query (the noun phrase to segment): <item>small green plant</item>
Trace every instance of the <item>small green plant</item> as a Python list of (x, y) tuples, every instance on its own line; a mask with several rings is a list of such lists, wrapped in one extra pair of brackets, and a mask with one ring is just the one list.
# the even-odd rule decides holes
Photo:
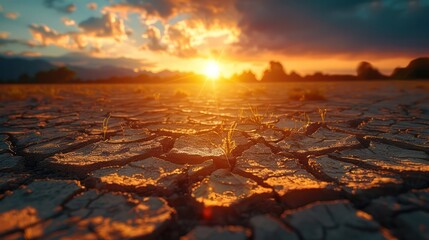
[(255, 105), (255, 107), (251, 106), (249, 108), (250, 111), (249, 120), (254, 123), (259, 124), (259, 125), (262, 124), (263, 119), (264, 119), (263, 115), (259, 114), (258, 109)]
[(104, 118), (102, 125), (103, 136), (103, 140), (106, 141), (106, 137), (108, 129), (108, 123), (111, 116), (111, 115), (112, 114), (108, 113), (107, 117)]
[(319, 113), (321, 117), (323, 125), (325, 123), (325, 119), (327, 111), (327, 109), (320, 109), (319, 107)]
[(212, 143), (214, 146), (220, 148), (224, 155), (226, 159), (228, 167), (231, 168), (230, 158), (231, 159), (232, 158), (232, 154), (233, 150), (237, 147), (235, 140), (233, 140), (233, 134), (235, 130), (236, 132), (237, 123), (234, 121), (229, 128), (227, 132), (226, 136), (224, 136), (224, 129), (223, 124), (221, 125), (220, 130), (221, 134), (219, 135), (222, 139), (222, 143), (218, 145)]

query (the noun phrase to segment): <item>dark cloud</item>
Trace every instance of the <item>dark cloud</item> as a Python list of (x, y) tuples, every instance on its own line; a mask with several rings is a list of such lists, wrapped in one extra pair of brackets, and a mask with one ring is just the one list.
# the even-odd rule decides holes
[(157, 28), (149, 26), (145, 34), (144, 33), (144, 38), (148, 39), (147, 40), (147, 42), (143, 47), (143, 49), (148, 49), (152, 51), (163, 51), (167, 50), (167, 47), (161, 40), (160, 30)]
[[(429, 24), (429, 0), (327, 0), (323, 1), (301, 0), (247, 0), (243, 1), (235, 0), (228, 1), (220, 0), (202, 0), (198, 1), (184, 0), (124, 0), (108, 7), (104, 10), (128, 13), (135, 12), (141, 13), (144, 19), (158, 19), (164, 22), (180, 14), (186, 16), (185, 20), (189, 28), (202, 24), (209, 30), (212, 26), (221, 27), (237, 27), (240, 31), (240, 37), (237, 47), (243, 51), (257, 51), (266, 50), (279, 52), (292, 55), (297, 54), (322, 55), (337, 54), (360, 55), (377, 54), (398, 54), (407, 55), (429, 51)], [(183, 40), (184, 31), (178, 33), (173, 26), (170, 35), (176, 35)], [(170, 33), (166, 32), (167, 38)]]
[(7, 44), (12, 44), (21, 43), (18, 40), (14, 39), (0, 38), (0, 46), (9, 45)]
[(32, 44), (25, 40), (19, 39), (15, 39), (7, 38), (7, 36), (2, 36), (2, 33), (0, 33), (0, 47), (4, 47), (3, 46), (15, 44), (24, 46), (29, 47), (37, 47), (33, 45)]
[(288, 54), (369, 54), (373, 53), (380, 54), (398, 54), (429, 53), (429, 24), (429, 1), (386, 0), (382, 1), (366, 0), (353, 0), (349, 1), (335, 0), (317, 1), (303, 0), (299, 1), (291, 0), (248, 0), (236, 2), (236, 7), (241, 15), (239, 26), (242, 32), (239, 46), (245, 49), (261, 50), (262, 49), (278, 51)]
[(113, 4), (107, 8), (114, 11), (120, 11), (129, 13), (130, 12), (135, 12), (144, 13), (151, 16), (155, 16), (163, 18), (167, 18), (171, 16), (175, 13), (174, 9), (178, 7), (177, 4), (180, 1), (168, 0), (145, 0), (147, 1), (139, 0), (125, 0), (124, 2)]
[(217, 25), (222, 25), (228, 23), (235, 22), (236, 18), (234, 4), (234, 0), (229, 1), (221, 0), (197, 0), (199, 1), (191, 0), (125, 0), (120, 3), (112, 4), (104, 9), (109, 11), (129, 13), (134, 12), (143, 14), (144, 18), (153, 18), (155, 17), (165, 21), (180, 14), (186, 15), (187, 21), (196, 21), (204, 23), (206, 26)]
[(81, 66), (91, 66), (92, 68), (96, 68), (108, 66), (113, 66), (127, 68), (131, 69), (136, 68), (141, 68), (142, 66), (147, 67), (155, 66), (154, 64), (145, 60), (128, 58), (123, 57), (117, 58), (108, 58), (110, 57), (100, 58), (94, 57), (89, 54), (84, 53), (80, 52), (73, 52), (62, 56), (54, 57), (43, 57), (43, 59), (59, 64), (60, 63), (64, 65)]
[(76, 6), (77, 5), (73, 4), (64, 3), (64, 0), (44, 0), (44, 5), (49, 8), (51, 8), (63, 13), (71, 13), (75, 11), (76, 11)]
[(107, 13), (100, 17), (91, 17), (85, 20), (78, 25), (84, 32), (85, 34), (89, 34), (98, 37), (111, 37), (117, 40), (119, 40), (127, 36), (129, 34), (126, 30), (122, 19), (118, 18), (112, 13)]

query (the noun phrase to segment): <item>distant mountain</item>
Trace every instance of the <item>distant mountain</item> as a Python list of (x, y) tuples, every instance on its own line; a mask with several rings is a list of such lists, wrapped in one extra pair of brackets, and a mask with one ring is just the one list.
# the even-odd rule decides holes
[[(0, 57), (0, 81), (18, 81), (19, 77), (25, 74), (31, 77), (35, 75), (38, 72), (50, 70), (58, 67), (59, 65), (51, 63), (45, 60), (39, 59), (16, 58), (8, 57)], [(140, 72), (134, 72), (132, 69), (107, 65), (99, 67), (86, 67), (70, 65), (66, 64), (65, 66), (72, 70), (76, 73), (76, 77), (83, 80), (88, 80), (107, 79), (113, 77), (133, 77), (138, 75), (142, 73), (151, 74), (155, 74), (151, 72), (146, 71)]]
[(21, 75), (26, 74), (31, 76), (40, 71), (46, 71), (55, 68), (54, 65), (46, 61), (38, 59), (11, 58), (5, 57), (0, 57), (0, 81), (4, 81), (17, 80)]
[(151, 66), (151, 64), (142, 60), (138, 59), (124, 58), (126, 57), (112, 58), (106, 57), (102, 58), (94, 57), (88, 54), (77, 52), (73, 52), (60, 56), (49, 57), (47, 56), (40, 57), (40, 58), (56, 65), (60, 65), (73, 66), (87, 68), (102, 68), (107, 66), (111, 66), (120, 68), (133, 69), (137, 68), (138, 69), (145, 67)]

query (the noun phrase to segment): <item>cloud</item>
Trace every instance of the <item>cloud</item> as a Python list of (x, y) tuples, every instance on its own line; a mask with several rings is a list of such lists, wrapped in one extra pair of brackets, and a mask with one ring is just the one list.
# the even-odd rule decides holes
[[(211, 39), (219, 38), (222, 43), (227, 42), (234, 42), (230, 39), (236, 39), (237, 31), (236, 26), (237, 12), (234, 7), (234, 1), (214, 0), (201, 0), (197, 1), (185, 0), (149, 0), (145, 1), (137, 0), (125, 0), (120, 3), (115, 3), (104, 8), (103, 11), (110, 12), (119, 13), (123, 16), (133, 13), (139, 13), (143, 25), (147, 27), (147, 31), (144, 35), (146, 42), (142, 47), (142, 49), (154, 51), (163, 51), (175, 56), (186, 58), (195, 57), (203, 53), (198, 48), (202, 46)], [(158, 30), (151, 25), (160, 23), (164, 26)], [(210, 46), (206, 45), (211, 52)]]
[(5, 45), (19, 43), (17, 40), (13, 39), (4, 38), (0, 38), (0, 47)]
[(87, 8), (91, 10), (96, 10), (98, 6), (97, 7), (97, 3), (93, 2), (91, 2), (87, 4)]
[(65, 5), (64, 0), (44, 0), (44, 4), (47, 8), (51, 8), (63, 13), (71, 13), (75, 11), (76, 11), (77, 8), (75, 4), (66, 4)]
[(142, 14), (142, 19), (149, 20), (156, 18), (165, 22), (172, 18), (176, 17), (180, 15), (186, 16), (188, 20), (203, 22), (207, 27), (219, 25), (231, 24), (235, 23), (237, 11), (235, 11), (234, 4), (235, 0), (228, 1), (222, 0), (201, 0), (197, 1), (191, 0), (148, 0), (144, 1), (140, 0), (125, 0), (120, 3), (115, 3), (104, 8), (105, 11), (120, 12), (125, 14), (134, 13)]
[[(92, 52), (103, 52), (103, 46), (107, 45), (112, 46), (113, 43), (121, 42), (127, 39), (131, 32), (125, 28), (123, 20), (117, 17), (112, 13), (107, 13), (100, 17), (91, 17), (78, 24), (79, 30), (75, 31), (59, 32), (45, 25), (32, 24), (28, 26), (33, 38), (31, 45), (34, 46), (47, 46), (52, 45), (73, 50), (88, 50)], [(66, 25), (68, 24), (72, 25), (74, 21), (64, 17), (62, 20)]]
[(24, 51), (18, 54), (18, 55), (26, 57), (37, 57), (41, 56), (41, 53), (40, 52), (28, 51)]
[(8, 12), (3, 15), (6, 17), (6, 18), (14, 20), (18, 18), (19, 17), (19, 13), (13, 12)]
[(161, 36), (160, 31), (158, 28), (149, 26), (146, 32), (146, 33), (142, 36), (147, 39), (147, 43), (143, 46), (143, 49), (148, 49), (152, 51), (163, 51), (167, 50), (167, 46), (161, 41)]
[(76, 9), (76, 5), (72, 4), (70, 4), (65, 7), (65, 11), (69, 13), (76, 11), (77, 7)]
[[(248, 0), (244, 1), (232, 0), (228, 1), (222, 0), (124, 0), (119, 3), (113, 3), (102, 10), (125, 14), (138, 13), (141, 17), (144, 25), (150, 25), (160, 20), (166, 30), (161, 32), (162, 40), (168, 47), (168, 51), (173, 54), (181, 53), (180, 49), (173, 51), (175, 44), (169, 37), (189, 40), (188, 49), (198, 49), (196, 42), (208, 40), (201, 37), (202, 28), (206, 32), (217, 32), (228, 29), (231, 33), (229, 39), (239, 35), (238, 41), (230, 41), (231, 49), (238, 49), (238, 53), (250, 53), (273, 52), (286, 55), (318, 55), (329, 56), (333, 54), (340, 55), (396, 55), (416, 54), (429, 51), (428, 39), (429, 33), (426, 22), (429, 22), (429, 0), (352, 0), (348, 1), (338, 0), (314, 1), (304, 0), (300, 1), (292, 0)], [(178, 20), (186, 23), (187, 29), (173, 26)], [(170, 33), (168, 33), (168, 27), (172, 25)], [(179, 28), (181, 32), (174, 31)], [(200, 35), (194, 35), (197, 31)]]
[(125, 27), (122, 19), (118, 18), (112, 13), (107, 13), (100, 17), (91, 17), (86, 20), (82, 22), (78, 25), (83, 31), (86, 35), (87, 34), (98, 37), (111, 37), (118, 41), (122, 40), (127, 38), (128, 33), (125, 29)]
[(365, 54), (370, 53), (381, 54), (416, 53), (429, 50), (427, 42), (429, 38), (429, 32), (426, 24), (429, 20), (429, 5), (427, 1), (411, 1), (387, 0), (383, 1), (369, 0), (359, 0), (343, 1), (339, 0), (315, 1), (271, 0), (250, 0), (246, 1), (236, 1), (236, 9), (240, 14), (239, 27), (241, 31), (240, 47), (244, 50), (251, 50), (255, 51), (266, 50), (298, 55), (307, 54), (313, 55), (352, 54)]
[(9, 37), (9, 33), (7, 32), (0, 32), (0, 39), (7, 39)]
[(187, 58), (196, 56), (198, 52), (194, 46), (193, 42), (192, 35), (185, 22), (179, 22), (179, 23), (167, 27), (166, 34), (166, 40), (168, 43), (171, 54), (181, 57)]
[(45, 25), (30, 24), (29, 29), (32, 35), (34, 40), (35, 40), (39, 43), (44, 46), (53, 45), (60, 46), (66, 48), (70, 47), (70, 43), (71, 39), (69, 34), (63, 34), (59, 33), (56, 31)]
[(13, 39), (9, 38), (9, 33), (7, 32), (0, 32), (0, 47), (7, 45), (14, 44), (22, 45), (25, 46), (30, 47), (34, 47), (27, 41), (19, 39)]
[(13, 56), (15, 53), (14, 52), (10, 50), (5, 50), (7, 51), (3, 51), (2, 54), (2, 55), (9, 56)]
[(136, 68), (140, 68), (143, 66), (154, 66), (153, 63), (147, 62), (146, 60), (127, 58), (123, 57), (117, 58), (106, 57), (100, 58), (94, 57), (89, 54), (84, 53), (80, 52), (72, 52), (65, 55), (54, 57), (42, 57), (45, 59), (56, 64), (78, 66), (82, 66), (86, 67), (90, 66), (92, 68), (98, 68), (108, 66), (113, 66), (132, 69)]
[(131, 13), (132, 12), (141, 13), (147, 16), (154, 16), (163, 18), (167, 18), (172, 16), (175, 12), (175, 8), (177, 8), (180, 1), (166, 0), (148, 0), (144, 1), (138, 0), (125, 0), (124, 2), (118, 3), (113, 4), (105, 8), (105, 10), (117, 12)]
[(75, 26), (76, 24), (77, 23), (73, 20), (66, 17), (64, 17), (60, 20), (65, 24), (63, 25), (70, 26)]

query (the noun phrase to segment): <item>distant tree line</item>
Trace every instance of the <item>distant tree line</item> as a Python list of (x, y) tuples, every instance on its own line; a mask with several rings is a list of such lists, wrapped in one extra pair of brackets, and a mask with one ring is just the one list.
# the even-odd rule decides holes
[(19, 82), (24, 83), (67, 83), (72, 82), (77, 79), (76, 78), (76, 73), (68, 68), (66, 67), (60, 67), (49, 70), (37, 72), (34, 76), (30, 76), (27, 74), (23, 74), (18, 78)]
[[(429, 58), (418, 58), (411, 61), (407, 67), (401, 68), (396, 68), (390, 76), (384, 75), (370, 63), (365, 61), (358, 64), (356, 71), (356, 75), (344, 74), (325, 74), (321, 72), (317, 72), (313, 74), (302, 76), (292, 70), (288, 75), (280, 62), (273, 61), (269, 62), (269, 67), (263, 72), (263, 76), (259, 81), (266, 82), (302, 81), (340, 81), (363, 80), (374, 80), (395, 79), (399, 80), (414, 79), (429, 79)], [(232, 75), (232, 79), (240, 81), (253, 82), (258, 80), (253, 72), (249, 70), (246, 70), (239, 74)]]
[[(269, 61), (269, 67), (264, 71), (261, 79), (257, 79), (256, 75), (250, 70), (244, 71), (224, 80), (247, 82), (276, 82), (299, 81), (342, 81), (365, 80), (375, 80), (396, 79), (400, 80), (413, 79), (429, 79), (429, 58), (418, 58), (411, 61), (406, 67), (400, 68), (396, 68), (390, 76), (383, 75), (378, 69), (374, 67), (371, 63), (363, 61), (357, 66), (356, 75), (346, 74), (325, 74), (321, 72), (316, 72), (313, 74), (302, 76), (294, 71), (287, 73), (283, 66), (280, 62), (274, 61)], [(200, 82), (206, 78), (201, 75), (193, 73), (186, 73), (180, 72), (167, 76), (159, 76), (146, 74), (142, 74), (137, 76), (120, 76), (103, 79), (87, 81), (78, 78), (75, 72), (66, 67), (59, 67), (46, 71), (41, 71), (32, 76), (25, 74), (21, 75), (18, 80), (22, 83), (66, 83), (75, 82), (108, 83), (164, 83), (187, 82)]]

